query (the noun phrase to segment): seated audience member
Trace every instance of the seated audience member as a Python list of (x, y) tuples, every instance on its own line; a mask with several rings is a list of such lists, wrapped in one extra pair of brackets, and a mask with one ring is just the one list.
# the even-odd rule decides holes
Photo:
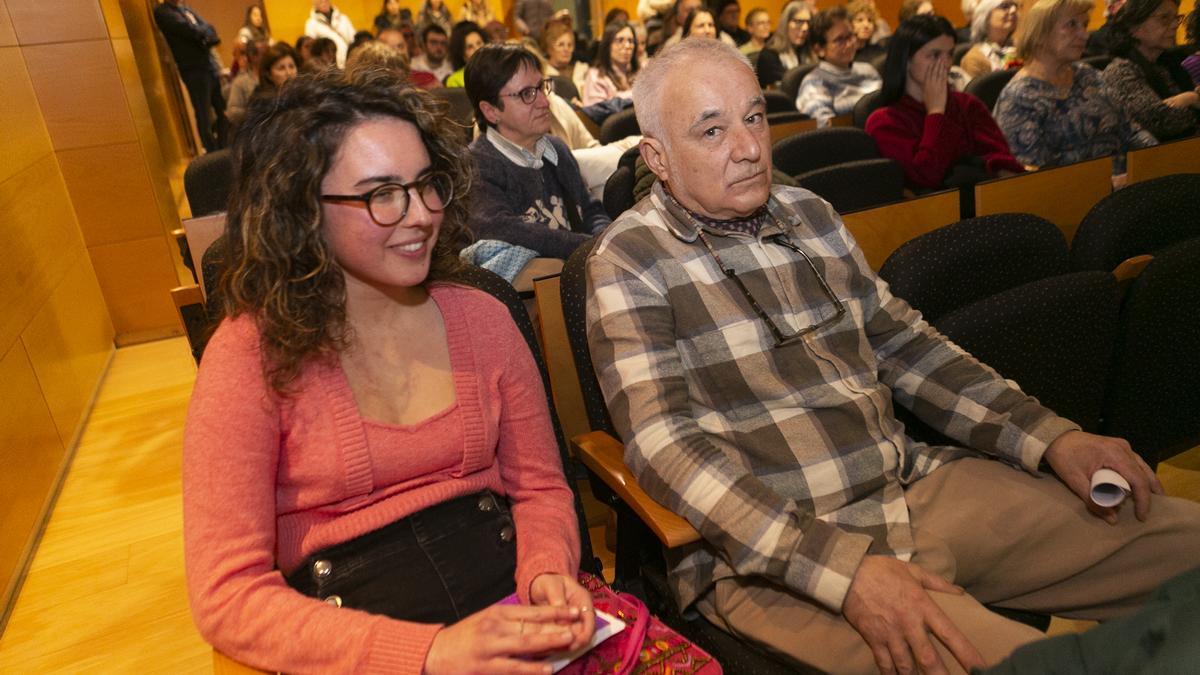
[(855, 60), (869, 63), (886, 55), (886, 47), (874, 39), (878, 28), (878, 14), (872, 0), (855, 0), (846, 6), (847, 14), (851, 21), (852, 30), (856, 40), (856, 49)]
[(239, 46), (242, 51), (244, 62), (237, 75), (231, 83), (228, 104), (226, 110), (226, 116), (232, 128), (236, 129), (244, 117), (251, 98), (259, 84), (259, 68), (262, 56), (268, 48), (268, 43), (264, 41), (252, 41)]
[(386, 29), (397, 29), (405, 22), (405, 18), (402, 12), (400, 0), (383, 0), (381, 11), (373, 18), (373, 25), (377, 34)]
[(747, 55), (756, 54), (764, 50), (772, 32), (769, 13), (763, 7), (755, 7), (748, 12), (745, 19), (746, 31), (749, 37), (747, 41), (739, 47), (739, 51)]
[(408, 56), (407, 44), (400, 29), (391, 27), (385, 27), (378, 32), (377, 40), (389, 46), (404, 51)]
[(305, 64), (311, 57), (311, 49), (315, 39), (302, 34), (296, 41), (294, 47), (295, 58), (297, 67), (301, 70), (305, 70)]
[(880, 88), (881, 80), (877, 71), (870, 64), (854, 61), (857, 41), (844, 8), (836, 7), (818, 13), (813, 22), (812, 31), (813, 50), (821, 60), (816, 68), (804, 78), (798, 92), (795, 108), (817, 121), (819, 127), (827, 126), (832, 117), (850, 114), (859, 98)]
[[(346, 56), (347, 61), (355, 51), (364, 45), (376, 40), (375, 35), (368, 31), (357, 31), (353, 40), (347, 49)], [(386, 35), (390, 34), (399, 35), (399, 30), (389, 28), (383, 33)]]
[(1156, 144), (1155, 138), (1138, 125), (1105, 93), (1100, 73), (1089, 65), (1078, 62), (1086, 40), (1090, 0), (1037, 0), (1023, 19), (1017, 42), (1017, 56), (1025, 63), (1000, 95), (995, 107), (995, 119), (1002, 130), (1015, 157), (1026, 166), (1040, 168), (1057, 166), (1112, 155), (1115, 186), (1124, 184), (1125, 151)]
[(438, 25), (442, 30), (444, 36), (448, 36), (453, 26), (453, 20), (444, 0), (422, 0), (422, 4), (417, 16), (417, 26), (423, 37), (424, 29), (431, 25)]
[(481, 27), (486, 25), (496, 19), (488, 0), (465, 0), (462, 4), (459, 18), (460, 22), (464, 21), (473, 23)]
[(319, 72), (325, 70), (338, 68), (337, 59), (337, 45), (335, 41), (329, 38), (321, 37), (313, 40), (309, 49), (309, 56), (302, 65), (302, 72), (309, 73)]
[(417, 38), (416, 32), (410, 22), (403, 22), (399, 29), (406, 46), (406, 53), (411, 59), (421, 55), (422, 49)]
[(313, 0), (313, 9), (308, 18), (305, 25), (305, 34), (316, 39), (325, 38), (331, 40), (336, 48), (336, 64), (338, 68), (343, 68), (349, 45), (353, 42), (356, 31), (350, 19), (336, 8), (329, 0)]
[(965, 25), (956, 28), (956, 43), (964, 44), (971, 42), (971, 26), (973, 19), (975, 8), (980, 0), (961, 0), (961, 10), (964, 17)]
[(882, 155), (896, 161), (904, 168), (907, 187), (920, 190), (944, 186), (966, 188), (983, 179), (1022, 172), (1024, 167), (1011, 155), (1003, 135), (984, 104), (974, 96), (954, 91), (949, 87), (948, 79), (954, 46), (955, 30), (947, 19), (935, 15), (916, 16), (900, 24), (890, 42), (879, 101), (881, 107), (870, 116), (865, 128), (875, 141)]
[(259, 61), (258, 72), (258, 85), (253, 94), (252, 98), (262, 96), (275, 96), (285, 83), (297, 76), (298, 71), (294, 52), (287, 43), (279, 42), (267, 49)]
[(547, 60), (547, 76), (565, 76), (573, 82), (578, 90), (582, 91), (588, 67), (586, 63), (574, 60), (576, 40), (570, 24), (559, 20), (551, 20), (546, 26), (539, 39), (539, 45), (543, 54)]
[(929, 0), (903, 0), (898, 17), (899, 21), (902, 22), (914, 16), (931, 14), (935, 13), (933, 5)]
[(711, 12), (705, 9), (701, 8), (692, 11), (684, 20), (682, 27), (682, 37), (717, 38), (717, 28), (715, 20)]
[(351, 52), (346, 64), (345, 73), (347, 78), (361, 77), (367, 71), (374, 69), (384, 69), (396, 75), (400, 80), (420, 89), (432, 89), (441, 85), (429, 72), (411, 70), (410, 61), (402, 49), (390, 46), (380, 41), (373, 41)]
[(252, 42), (272, 42), (269, 24), (262, 6), (257, 2), (247, 7), (243, 26), (239, 29), (236, 40), (238, 44), (248, 44)]
[(709, 6), (716, 20), (718, 30), (732, 38), (735, 44), (740, 47), (750, 41), (750, 33), (741, 27), (741, 8), (738, 0), (714, 0)]
[(479, 181), (473, 188), (469, 223), (477, 239), (501, 240), (536, 252), (541, 257), (565, 259), (579, 245), (611, 222), (600, 203), (589, 196), (576, 161), (565, 143), (549, 134), (551, 122), (548, 97), (552, 90), (551, 81), (543, 78), (537, 58), (519, 45), (486, 45), (469, 60), (465, 75), (466, 90), (474, 107), (480, 134), (469, 146), (478, 168)]
[(414, 71), (423, 71), (433, 74), (438, 87), (454, 70), (448, 58), (448, 47), (449, 41), (448, 34), (439, 23), (431, 23), (424, 26), (421, 32), (421, 41), (424, 49), (421, 54), (411, 59), (411, 66)]
[(444, 80), (445, 87), (464, 87), (464, 66), (472, 55), (487, 43), (487, 38), (484, 32), (477, 24), (467, 21), (462, 21), (454, 26), (449, 39), (449, 57), (454, 72)]
[(1112, 20), (1126, 0), (1104, 0), (1105, 8), (1104, 13), (1105, 23), (1089, 33), (1084, 53), (1084, 57), (1099, 56), (1111, 56), (1111, 50), (1110, 37)]
[(875, 21), (876, 25), (875, 31), (871, 39), (873, 44), (877, 44), (882, 46), (886, 46), (886, 41), (892, 34), (892, 30), (889, 23), (880, 12), (876, 4), (875, 0), (867, 0), (875, 12), (876, 17)]
[[(564, 479), (537, 366), (505, 307), (485, 293), (453, 282), (459, 264), (453, 247), (467, 218), (463, 195), (471, 178), (460, 136), (427, 95), (380, 71), (355, 82), (329, 70), (289, 84), (274, 101), (253, 103), (232, 155), (238, 174), (227, 222), (228, 266), (220, 281), (222, 319), (205, 352), (189, 408), (183, 458), (185, 558), (191, 610), (202, 637), (236, 660), (274, 672), (494, 672), (521, 667), (522, 658), (587, 642), (593, 627), (589, 593), (575, 581), (580, 549), (572, 493)], [(515, 591), (519, 605), (493, 604)]]
[(1184, 58), (1181, 65), (1189, 74), (1195, 86), (1200, 87), (1200, 9), (1194, 9), (1188, 16), (1186, 20), (1186, 38), (1193, 53)]
[(555, 10), (552, 0), (515, 0), (513, 7), (513, 21), (518, 36), (529, 36), (535, 40), (539, 39), (547, 21), (553, 18)]
[(778, 85), (787, 71), (802, 65), (814, 63), (818, 60), (811, 48), (810, 40), (812, 19), (815, 12), (812, 5), (806, 0), (793, 0), (785, 6), (775, 31), (759, 54), (756, 66), (757, 77), (762, 88), (770, 88)]
[[(694, 11), (705, 7), (705, 0), (677, 0), (672, 11), (672, 19), (664, 27), (664, 31), (670, 27), (670, 32), (664, 42), (662, 48), (670, 47), (680, 41), (683, 37), (683, 25), (687, 17)], [(732, 37), (723, 33), (718, 33), (719, 38), (732, 46), (737, 46)]]
[[(1043, 633), (988, 610), (982, 603), (1102, 620), (1132, 613), (1163, 582), (1200, 561), (1200, 503), (1166, 497), (1150, 469), (1122, 440), (1084, 433), (941, 336), (877, 277), (831, 206), (807, 190), (771, 185), (771, 141), (763, 97), (745, 57), (713, 40), (686, 40), (652, 60), (635, 85), (643, 158), (658, 179), (650, 194), (602, 233), (586, 263), (588, 337), (594, 366), (629, 468), (650, 497), (690, 522), (702, 539), (669, 561), (669, 580), (679, 610), (696, 610), (714, 625), (814, 669), (829, 673), (956, 672), (995, 663)], [(1130, 481), (1133, 495), (1119, 511), (1091, 505), (1089, 476), (1108, 466)], [(927, 446), (908, 437), (892, 406), (904, 406), (962, 446)]]
[(1167, 141), (1194, 134), (1200, 117), (1200, 96), (1190, 76), (1180, 63), (1177, 55), (1170, 54), (1176, 48), (1176, 33), (1179, 23), (1179, 4), (1173, 0), (1127, 0), (1114, 17), (1111, 28), (1110, 43), (1115, 57), (1103, 72), (1105, 93), (1136, 122), (1159, 141)]
[(969, 77), (973, 79), (990, 72), (1009, 68), (1015, 56), (1015, 49), (1012, 39), (1017, 27), (1019, 6), (1017, 0), (983, 0), (976, 6), (971, 25), (971, 41), (974, 43), (962, 58), (961, 67)]
[(614, 99), (632, 100), (632, 83), (639, 69), (636, 34), (630, 24), (612, 23), (605, 28), (595, 60), (585, 75), (584, 86), (581, 92), (583, 106), (590, 106)]

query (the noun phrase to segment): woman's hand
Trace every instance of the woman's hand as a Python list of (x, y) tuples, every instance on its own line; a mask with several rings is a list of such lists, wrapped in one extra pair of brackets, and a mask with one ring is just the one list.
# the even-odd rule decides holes
[(940, 58), (930, 63), (926, 71), (923, 86), (923, 96), (927, 114), (941, 114), (945, 112), (948, 95), (948, 75), (950, 64), (948, 59)]
[(595, 619), (591, 593), (571, 577), (558, 574), (545, 573), (537, 576), (530, 585), (530, 599), (534, 606), (567, 607), (576, 618), (569, 626), (574, 638), (568, 650), (577, 649), (587, 644), (590, 640), (594, 631)]
[(1200, 95), (1195, 91), (1189, 91), (1169, 97), (1163, 100), (1163, 103), (1170, 107), (1179, 109), (1200, 106)]
[(449, 675), (475, 673), (491, 673), (519, 675), (549, 675), (552, 669), (548, 664), (523, 659), (547, 653), (566, 650), (574, 641), (576, 634), (570, 627), (579, 618), (579, 612), (565, 605), (558, 606), (492, 605), (438, 632), (432, 641), (423, 669), (424, 675)]

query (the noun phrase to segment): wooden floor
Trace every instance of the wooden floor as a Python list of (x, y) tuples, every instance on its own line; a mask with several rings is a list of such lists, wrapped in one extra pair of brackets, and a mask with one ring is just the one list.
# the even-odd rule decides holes
[[(180, 467), (183, 422), (195, 372), (185, 341), (181, 338), (119, 349), (100, 394), (60, 497), (11, 618), (0, 641), (0, 673), (107, 672), (211, 673), (211, 651), (196, 634), (188, 612), (182, 561)], [(1200, 452), (1198, 448), (1159, 466), (1168, 493), (1200, 500)], [(1074, 630), (1087, 624), (1056, 622), (1054, 631)], [(593, 543), (602, 544), (599, 528), (593, 528)]]

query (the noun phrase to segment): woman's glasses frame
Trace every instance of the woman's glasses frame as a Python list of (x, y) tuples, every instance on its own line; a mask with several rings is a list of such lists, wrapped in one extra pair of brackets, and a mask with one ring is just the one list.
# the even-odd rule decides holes
[[(354, 202), (363, 204), (372, 220), (381, 227), (390, 227), (404, 220), (412, 201), (410, 190), (430, 212), (442, 212), (454, 199), (454, 184), (448, 172), (433, 171), (425, 174), (408, 183), (384, 183), (365, 193), (350, 195), (321, 194), (319, 199), (323, 202)], [(384, 205), (383, 200), (399, 195), (402, 200), (396, 217), (391, 217), (385, 209), (395, 209), (393, 205)], [(436, 203), (431, 204), (431, 195), (425, 191), (433, 189), (432, 197), (436, 199)], [(384, 217), (379, 217), (379, 211), (384, 211)]]

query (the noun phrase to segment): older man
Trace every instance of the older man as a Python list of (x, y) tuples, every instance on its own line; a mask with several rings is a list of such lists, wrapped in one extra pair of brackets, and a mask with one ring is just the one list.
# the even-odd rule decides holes
[[(1084, 433), (948, 342), (875, 276), (830, 205), (805, 190), (770, 186), (770, 142), (762, 93), (744, 56), (714, 40), (686, 40), (653, 60), (635, 83), (642, 156), (658, 179), (651, 194), (602, 233), (587, 264), (589, 338), (595, 366), (615, 425), (626, 443), (626, 459), (646, 492), (694, 524), (704, 540), (671, 560), (671, 584), (681, 607), (693, 606), (716, 625), (778, 653), (832, 672), (943, 672), (995, 662), (1041, 633), (988, 611), (980, 602), (1101, 620), (1133, 610), (1158, 583), (1200, 561), (1200, 505), (1163, 497), (1154, 475), (1123, 441)], [(1086, 505), (1089, 475), (1103, 466), (1115, 469), (1132, 484), (1134, 508), (1117, 511)], [(893, 399), (970, 449), (927, 446), (907, 438), (893, 414)]]

